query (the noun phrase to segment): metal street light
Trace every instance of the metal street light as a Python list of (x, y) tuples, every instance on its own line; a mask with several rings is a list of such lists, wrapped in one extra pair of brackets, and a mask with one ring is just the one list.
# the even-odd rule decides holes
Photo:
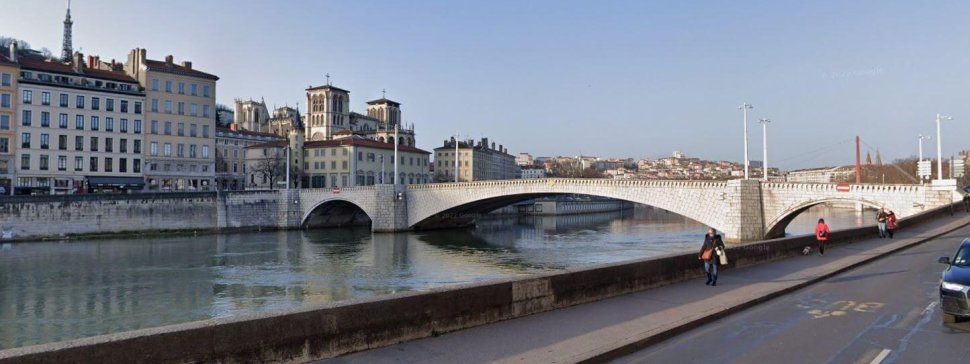
[(937, 144), (938, 166), (938, 180), (943, 180), (942, 158), (941, 139), (941, 133), (940, 128), (941, 124), (941, 120), (952, 120), (952, 117), (948, 116), (942, 116), (939, 112), (936, 116), (937, 138)]
[(455, 180), (455, 184), (459, 182), (458, 172), (459, 166), (459, 144), (458, 146), (460, 134), (456, 132), (455, 137), (455, 172), (454, 170), (455, 176), (454, 175)]
[(759, 119), (763, 127), (763, 159), (762, 163), (763, 175), (763, 179), (766, 183), (768, 180), (768, 175), (767, 152), (767, 126), (772, 120), (765, 118)]
[(746, 102), (738, 107), (743, 113), (743, 121), (744, 123), (743, 127), (744, 133), (743, 137), (744, 157), (744, 178), (746, 181), (749, 177), (749, 169), (748, 146), (748, 130), (747, 113), (748, 109), (752, 109), (754, 107)]
[(918, 135), (919, 155), (919, 161), (923, 161), (923, 140), (926, 139), (933, 139), (929, 136), (925, 136), (921, 134)]

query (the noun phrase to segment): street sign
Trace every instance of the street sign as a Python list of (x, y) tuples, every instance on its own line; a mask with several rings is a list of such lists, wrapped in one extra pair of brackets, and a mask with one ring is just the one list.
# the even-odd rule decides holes
[(932, 164), (930, 160), (918, 161), (917, 172), (918, 176), (923, 177), (930, 177), (932, 173)]
[(953, 178), (959, 178), (965, 176), (965, 161), (962, 159), (955, 159), (952, 163), (952, 169), (953, 167), (952, 174)]
[(332, 193), (337, 194), (341, 193), (340, 192), (340, 187), (338, 186), (334, 186), (332, 189)]
[(836, 185), (836, 188), (837, 192), (850, 192), (850, 185), (847, 183), (840, 183)]

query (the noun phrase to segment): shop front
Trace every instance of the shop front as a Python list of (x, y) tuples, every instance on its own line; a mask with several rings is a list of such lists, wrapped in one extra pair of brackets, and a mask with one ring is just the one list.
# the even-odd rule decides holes
[(139, 191), (143, 189), (145, 185), (144, 179), (140, 177), (125, 177), (103, 176), (86, 176), (86, 193), (130, 193)]

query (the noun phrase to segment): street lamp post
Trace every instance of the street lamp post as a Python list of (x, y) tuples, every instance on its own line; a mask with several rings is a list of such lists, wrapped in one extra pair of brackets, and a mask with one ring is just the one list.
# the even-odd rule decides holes
[(460, 134), (456, 132), (455, 137), (455, 183), (459, 182), (458, 174), (459, 164), (459, 144), (458, 146)]
[(767, 126), (772, 120), (765, 118), (759, 120), (763, 127), (763, 159), (762, 163), (763, 175), (763, 179), (766, 183), (768, 180), (767, 147)]
[(743, 137), (744, 157), (744, 178), (746, 181), (749, 177), (749, 168), (748, 145), (748, 128), (747, 113), (748, 109), (752, 109), (754, 107), (746, 102), (738, 107), (743, 113), (743, 120), (744, 124), (743, 127), (744, 133)]
[(398, 155), (399, 127), (399, 122), (395, 124), (394, 143), (394, 153), (393, 170), (394, 174), (392, 177), (393, 184), (396, 185), (398, 184), (398, 163), (399, 159)]
[(381, 168), (381, 173), (380, 184), (384, 184), (385, 176), (385, 164), (384, 159), (385, 161), (384, 154), (381, 154), (380, 156)]
[(286, 176), (286, 190), (288, 191), (290, 188), (290, 146), (287, 146), (285, 156), (286, 154), (286, 172), (285, 170)]
[(952, 117), (948, 116), (943, 116), (938, 113), (936, 116), (937, 140), (937, 145), (938, 167), (938, 180), (943, 180), (942, 158), (941, 139), (941, 132), (940, 128), (941, 124), (941, 120), (952, 120)]
[(925, 136), (921, 134), (919, 134), (918, 139), (919, 150), (918, 161), (923, 161), (923, 140), (926, 139), (933, 139), (929, 136)]

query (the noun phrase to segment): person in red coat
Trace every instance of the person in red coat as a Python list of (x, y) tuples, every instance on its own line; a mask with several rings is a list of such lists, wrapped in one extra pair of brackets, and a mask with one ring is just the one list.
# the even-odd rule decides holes
[(819, 254), (824, 256), (824, 247), (829, 237), (830, 231), (829, 227), (825, 224), (824, 219), (820, 218), (816, 226), (815, 231), (815, 236), (818, 244)]
[(887, 223), (886, 221), (887, 228), (887, 232), (890, 239), (892, 239), (894, 235), (894, 233), (897, 227), (897, 218), (894, 212), (890, 210), (887, 217)]

